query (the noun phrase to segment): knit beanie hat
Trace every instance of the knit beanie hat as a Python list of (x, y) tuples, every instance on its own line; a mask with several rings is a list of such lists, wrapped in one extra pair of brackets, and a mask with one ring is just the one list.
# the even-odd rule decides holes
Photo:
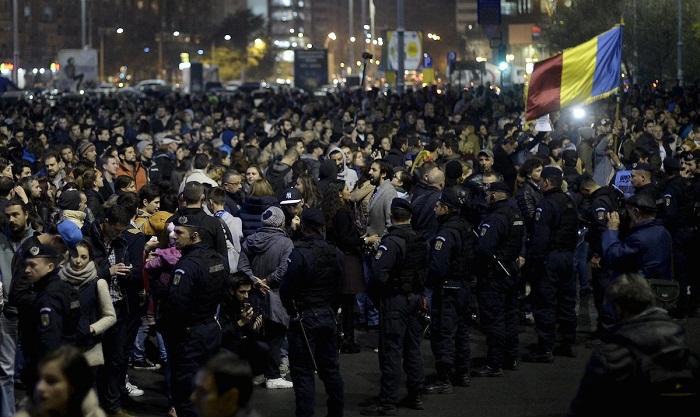
[(279, 228), (283, 226), (285, 221), (285, 217), (283, 211), (279, 208), (274, 206), (270, 206), (261, 216), (263, 226), (271, 227), (275, 227)]
[(78, 210), (81, 202), (81, 196), (80, 191), (72, 189), (62, 192), (58, 198), (57, 203), (60, 209), (67, 210)]
[(462, 166), (460, 162), (455, 160), (452, 160), (447, 163), (445, 167), (445, 174), (446, 178), (451, 179), (457, 179), (461, 177), (462, 173)]
[(77, 151), (79, 157), (83, 157), (87, 152), (90, 148), (95, 148), (94, 144), (88, 141), (83, 141), (78, 144)]

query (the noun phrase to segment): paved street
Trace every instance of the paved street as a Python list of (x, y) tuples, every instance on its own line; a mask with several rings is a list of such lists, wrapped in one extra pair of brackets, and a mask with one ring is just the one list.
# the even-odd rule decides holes
[[(473, 378), (471, 388), (456, 388), (453, 395), (424, 396), (425, 410), (421, 412), (408, 409), (400, 409), (399, 415), (438, 415), (442, 417), (463, 416), (555, 416), (564, 414), (576, 390), (591, 350), (583, 346), (594, 321), (592, 297), (588, 296), (580, 310), (578, 359), (558, 357), (554, 364), (538, 364), (520, 363), (519, 371), (504, 371), (504, 378)], [(366, 347), (359, 355), (341, 355), (341, 371), (345, 380), (346, 416), (359, 416), (360, 402), (378, 394), (380, 376), (377, 355), (372, 349), (376, 344), (377, 332), (358, 332), (359, 343)], [(132, 410), (135, 414), (146, 417), (163, 415), (165, 411), (165, 398), (162, 393), (162, 374), (150, 371), (130, 371), (133, 381), (140, 387), (146, 390), (146, 395), (137, 399), (139, 407)], [(252, 403), (263, 417), (294, 416), (294, 390), (268, 390), (264, 388), (257, 388), (254, 393)], [(472, 344), (474, 365), (479, 366), (485, 358), (485, 337), (475, 329)], [(700, 349), (700, 319), (689, 319), (687, 323), (690, 342), (696, 349)], [(434, 366), (427, 339), (423, 345), (426, 367), (426, 378), (434, 377)], [(536, 341), (534, 328), (520, 326), (522, 348)], [(325, 416), (325, 396), (322, 385), (317, 378), (317, 416)]]
[[(407, 416), (414, 415), (452, 417), (468, 415), (472, 416), (539, 417), (564, 415), (575, 392), (591, 350), (584, 347), (595, 318), (592, 305), (592, 297), (588, 296), (580, 309), (578, 358), (572, 359), (558, 356), (554, 364), (533, 364), (520, 362), (518, 371), (504, 371), (504, 378), (472, 378), (472, 386), (468, 388), (455, 387), (455, 392), (451, 394), (424, 397), (425, 410), (421, 412), (408, 409), (400, 409), (399, 414)], [(377, 332), (358, 332), (358, 342), (364, 346), (362, 353), (351, 355), (341, 355), (341, 371), (345, 380), (346, 416), (358, 416), (361, 408), (358, 404), (378, 394), (380, 376), (377, 355), (371, 348), (376, 347)], [(141, 417), (164, 416), (167, 412), (167, 403), (164, 392), (162, 371), (143, 371), (129, 370), (131, 381), (147, 392), (144, 396), (136, 398), (134, 403), (126, 406), (132, 413)], [(259, 386), (254, 393), (252, 403), (262, 417), (285, 417), (294, 415), (294, 390), (268, 390)], [(477, 329), (472, 332), (473, 366), (479, 366), (485, 359), (485, 338)], [(700, 319), (688, 319), (687, 324), (689, 343), (700, 350)], [(428, 340), (423, 343), (426, 368), (426, 377), (430, 380), (435, 374)], [(522, 348), (536, 341), (534, 329), (530, 327), (520, 326)], [(322, 385), (317, 378), (317, 416), (325, 416), (325, 396)], [(401, 395), (406, 395), (404, 386)]]

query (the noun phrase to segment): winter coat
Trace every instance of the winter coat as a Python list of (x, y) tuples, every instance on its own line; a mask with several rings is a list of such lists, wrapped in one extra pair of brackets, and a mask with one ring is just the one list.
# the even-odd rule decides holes
[(242, 272), (255, 281), (255, 278), (267, 280), (270, 291), (267, 296), (268, 306), (266, 318), (278, 323), (288, 326), (290, 317), (281, 302), (279, 294), (280, 283), (287, 270), (287, 260), (294, 247), (292, 240), (287, 235), (283, 229), (271, 227), (262, 227), (253, 234), (247, 237), (243, 243), (238, 265), (238, 271)]

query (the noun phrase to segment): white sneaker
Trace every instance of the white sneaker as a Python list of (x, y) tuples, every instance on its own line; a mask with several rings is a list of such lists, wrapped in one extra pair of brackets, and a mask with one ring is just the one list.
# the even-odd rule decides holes
[(255, 376), (252, 381), (253, 381), (253, 385), (255, 385), (255, 386), (264, 384), (266, 381), (264, 374), (260, 374), (262, 375)]
[(277, 378), (275, 379), (267, 379), (266, 382), (266, 388), (269, 389), (284, 389), (293, 388), (293, 383), (282, 378)]
[(136, 386), (128, 382), (126, 382), (126, 388), (129, 396), (132, 397), (137, 397), (142, 396), (144, 395), (144, 391)]

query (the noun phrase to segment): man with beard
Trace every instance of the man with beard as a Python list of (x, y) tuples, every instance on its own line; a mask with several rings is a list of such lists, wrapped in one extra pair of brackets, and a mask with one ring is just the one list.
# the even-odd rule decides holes
[[(358, 179), (358, 175), (354, 170), (347, 166), (347, 159), (345, 154), (340, 147), (334, 146), (336, 147), (331, 147), (327, 155), (328, 158), (334, 160), (338, 170), (337, 179), (344, 180), (350, 191), (353, 190)], [(386, 178), (390, 179), (390, 175)]]
[(45, 153), (43, 159), (44, 161), (44, 165), (47, 177), (54, 185), (57, 189), (61, 189), (65, 183), (66, 173), (60, 166), (60, 156), (54, 151), (50, 151)]
[(148, 182), (146, 171), (137, 160), (136, 150), (133, 145), (125, 144), (118, 149), (118, 156), (120, 160), (118, 168), (116, 172), (117, 176), (124, 175), (134, 179), (137, 191)]

